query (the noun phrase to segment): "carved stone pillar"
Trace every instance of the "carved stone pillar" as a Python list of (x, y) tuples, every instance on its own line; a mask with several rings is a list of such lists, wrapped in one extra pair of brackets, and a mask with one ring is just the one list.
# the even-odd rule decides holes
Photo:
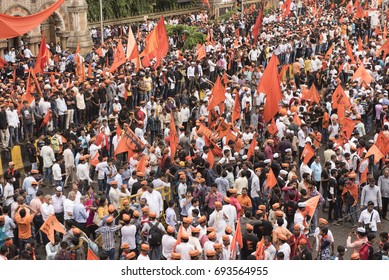
[(4, 57), (4, 52), (7, 48), (8, 42), (7, 40), (0, 40), (0, 57)]
[(69, 37), (70, 33), (71, 32), (61, 31), (56, 33), (56, 36), (60, 38), (60, 43), (62, 51), (63, 50), (67, 48), (67, 41)]
[(28, 40), (30, 49), (34, 56), (37, 56), (39, 52), (39, 44), (41, 41), (41, 36), (31, 36), (27, 38), (29, 39)]
[(73, 51), (77, 48), (77, 44), (80, 43), (81, 53), (82, 54), (89, 52), (93, 45), (90, 33), (88, 26), (87, 17), (87, 5), (85, 0), (74, 0), (71, 5), (67, 7), (69, 18), (69, 37), (67, 40), (67, 48)]

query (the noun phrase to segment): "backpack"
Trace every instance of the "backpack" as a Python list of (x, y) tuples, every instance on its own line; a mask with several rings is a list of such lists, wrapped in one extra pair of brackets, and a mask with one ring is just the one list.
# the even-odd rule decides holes
[(51, 139), (51, 146), (54, 152), (55, 153), (59, 153), (60, 149), (60, 144), (59, 140), (57, 136), (53, 136)]
[(372, 246), (368, 242), (364, 242), (366, 243), (363, 243), (359, 250), (359, 259), (362, 260), (368, 260), (369, 258), (370, 251), (373, 250)]
[(373, 254), (373, 258), (371, 259), (376, 260), (383, 260), (383, 253), (382, 251), (378, 251)]
[(150, 222), (148, 222), (149, 226), (150, 226), (148, 242), (150, 246), (156, 247), (160, 245), (161, 245), (162, 238), (163, 236), (163, 232), (158, 228), (159, 224), (159, 222), (155, 223), (154, 225)]

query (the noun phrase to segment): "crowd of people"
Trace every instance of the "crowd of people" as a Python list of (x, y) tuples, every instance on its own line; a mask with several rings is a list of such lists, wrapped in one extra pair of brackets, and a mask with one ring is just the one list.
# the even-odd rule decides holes
[[(81, 260), (85, 259), (158, 260), (167, 259), (180, 260), (251, 260), (344, 260), (348, 249), (352, 251), (351, 260), (389, 260), (389, 245), (386, 224), (389, 199), (389, 135), (388, 62), (386, 44), (386, 26), (375, 26), (360, 4), (345, 7), (328, 2), (317, 5), (302, 1), (285, 2), (274, 9), (266, 10), (257, 39), (252, 35), (262, 7), (252, 6), (226, 20), (209, 19), (206, 12), (165, 19), (167, 23), (195, 26), (207, 36), (205, 57), (198, 60), (198, 48), (183, 50), (186, 34), (169, 34), (169, 53), (162, 61), (152, 60), (150, 66), (139, 68), (129, 60), (112, 73), (108, 70), (115, 60), (115, 51), (120, 41), (126, 49), (128, 30), (126, 26), (106, 26), (104, 30), (92, 29), (91, 34), (95, 47), (83, 56), (85, 79), (76, 74), (78, 54), (54, 45), (48, 46), (52, 54), (50, 63), (34, 82), (28, 69), (34, 67), (36, 56), (26, 46), (6, 52), (4, 60), (8, 62), (1, 70), (0, 133), (2, 155), (17, 145), (24, 145), (31, 165), (25, 175), (10, 161), (0, 182), (2, 201), (0, 220), (0, 260), (31, 259)], [(272, 95), (261, 90), (262, 77), (274, 56), (278, 58), (279, 85), (282, 95), (277, 113), (267, 123), (264, 113)], [(147, 44), (146, 38), (157, 22), (150, 21), (131, 27), (141, 52)], [(66, 233), (56, 232), (53, 239), (39, 229), (53, 214)], [(208, 106), (221, 79), (224, 101), (213, 107)], [(333, 232), (342, 227), (350, 229), (349, 236), (335, 242)], [(127, 147), (137, 146), (123, 153), (118, 151), (124, 140)], [(310, 201), (316, 198), (318, 203), (312, 210)], [(38, 253), (41, 246), (46, 253)]]

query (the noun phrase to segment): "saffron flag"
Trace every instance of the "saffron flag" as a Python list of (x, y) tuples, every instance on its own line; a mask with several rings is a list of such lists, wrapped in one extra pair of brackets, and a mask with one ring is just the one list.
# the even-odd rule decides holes
[(63, 225), (59, 222), (55, 216), (56, 215), (51, 214), (43, 224), (40, 228), (41, 231), (45, 233), (52, 244), (56, 243), (55, 242), (55, 240), (54, 235), (55, 231), (65, 234), (65, 231)]
[(300, 159), (303, 159), (303, 162), (307, 165), (310, 160), (315, 154), (315, 153), (313, 149), (309, 143), (306, 143), (301, 155)]
[(114, 61), (111, 67), (110, 68), (109, 72), (112, 73), (119, 67), (124, 63), (126, 62), (126, 58), (122, 44), (122, 42), (120, 38), (119, 43), (115, 51), (114, 57)]
[(272, 135), (276, 134), (278, 130), (278, 128), (275, 122), (274, 118), (273, 118), (268, 128), (268, 132)]
[(196, 60), (200, 60), (205, 57), (206, 57), (206, 53), (205, 46), (203, 45), (201, 45), (199, 49), (196, 52), (196, 56), (197, 56)]
[(350, 101), (349, 99), (345, 93), (341, 85), (338, 85), (338, 86), (333, 94), (332, 99), (332, 108), (336, 110), (341, 103), (347, 110), (351, 105)]
[(44, 68), (49, 64), (49, 61), (51, 57), (51, 53), (47, 47), (45, 38), (43, 34), (42, 35), (39, 52), (36, 60), (34, 69), (35, 73), (43, 73)]
[(264, 258), (264, 237), (262, 237), (261, 241), (257, 243), (257, 247), (254, 256), (255, 254), (256, 260), (263, 260)]
[(367, 85), (371, 83), (374, 79), (367, 71), (364, 66), (362, 62), (359, 67), (355, 72), (352, 78), (354, 80), (355, 80), (359, 79), (359, 83), (361, 84), (363, 83), (367, 84)]
[(257, 44), (258, 36), (261, 30), (263, 18), (263, 5), (260, 10), (254, 26), (252, 29), (252, 33), (254, 38), (254, 45), (256, 45)]
[(389, 52), (389, 39), (387, 40), (386, 40), (382, 46), (377, 50), (376, 55), (376, 56), (380, 56), (380, 55), (383, 51), (383, 55), (382, 58), (384, 59)]
[(316, 84), (312, 84), (311, 88), (310, 89), (310, 102), (313, 103), (314, 103), (318, 104), (320, 100), (320, 97), (315, 85)]
[(170, 132), (169, 130), (170, 142), (171, 159), (173, 162), (175, 154), (179, 141), (177, 134), (176, 126), (174, 120), (173, 114), (171, 111), (170, 126)]
[(358, 37), (358, 51), (363, 51), (363, 43), (361, 37)]
[(4, 66), (8, 64), (8, 62), (2, 58), (0, 56), (0, 69), (4, 67)]
[(333, 43), (327, 51), (325, 55), (324, 59), (329, 59), (331, 56), (333, 51), (334, 45)]
[(210, 164), (210, 169), (212, 169), (214, 164), (215, 158), (215, 157), (212, 150), (210, 150), (207, 154), (207, 160)]
[(87, 260), (100, 260), (90, 248), (88, 248), (87, 256)]
[(257, 133), (254, 133), (254, 135), (249, 147), (249, 149), (247, 153), (247, 159), (250, 160), (251, 156), (254, 155), (255, 149), (255, 148), (257, 145)]
[(287, 17), (289, 15), (291, 7), (291, 2), (293, 1), (289, 0), (286, 0), (285, 4), (282, 6), (284, 6), (283, 8), (285, 9), (283, 14), (283, 18)]
[(203, 0), (203, 4), (207, 5), (208, 9), (210, 9), (210, 5), (209, 0)]
[(43, 119), (41, 124), (40, 127), (41, 129), (43, 126), (47, 126), (51, 119), (52, 115), (51, 111), (52, 110), (48, 109), (46, 114), (45, 115), (44, 119)]
[(267, 177), (266, 181), (265, 188), (269, 187), (271, 190), (276, 184), (277, 186), (277, 180), (274, 173), (272, 169), (270, 167), (270, 169), (266, 176)]
[(301, 99), (303, 100), (307, 100), (308, 102), (311, 98), (311, 91), (305, 86), (301, 86), (302, 94)]
[(342, 131), (341, 129), (342, 135), (342, 136), (346, 138), (348, 140), (350, 139), (355, 126), (355, 121), (349, 118), (344, 118), (343, 120), (342, 127)]
[(290, 65), (288, 64), (286, 65), (284, 65), (281, 69), (279, 75), (279, 80), (282, 81), (283, 81), (284, 78), (287, 70), (289, 69)]
[(321, 195), (320, 194), (311, 198), (306, 201), (305, 200), (306, 206), (306, 211), (305, 213), (311, 217), (313, 217), (314, 214), (316, 209)]
[(22, 101), (27, 100), (29, 105), (34, 101), (34, 97), (31, 93), (32, 91), (31, 78), (31, 70), (29, 70), (28, 73), (27, 83), (26, 87), (26, 91), (22, 96)]
[(241, 229), (240, 217), (237, 222), (236, 229), (235, 233), (232, 239), (230, 247), (231, 255), (232, 258), (236, 253), (237, 249), (236, 247), (237, 243), (240, 249), (241, 248), (243, 247), (243, 239)]
[(48, 18), (63, 4), (65, 0), (58, 0), (58, 1), (46, 9), (38, 13), (27, 16), (19, 17), (21, 16), (12, 16), (4, 14), (0, 14), (0, 22), (1, 26), (0, 33), (0, 39), (5, 39), (17, 37), (26, 33), (32, 30)]
[(221, 82), (220, 76), (218, 76), (215, 82), (214, 86), (212, 90), (210, 99), (209, 104), (207, 110), (209, 111), (220, 104), (220, 103), (224, 102), (226, 98), (225, 93), (226, 92), (224, 87)]
[(169, 49), (169, 44), (167, 35), (164, 23), (164, 19), (162, 15), (157, 25), (153, 30), (148, 36), (146, 39), (146, 46), (144, 50), (140, 56), (146, 56), (149, 60), (153, 58), (157, 58), (157, 60), (161, 60), (164, 56), (165, 57)]
[(346, 48), (346, 50), (347, 54), (352, 61), (352, 65), (353, 64), (357, 63), (355, 62), (355, 58), (353, 52), (352, 53), (352, 48), (347, 39), (345, 38), (344, 37), (344, 41)]
[(144, 175), (146, 171), (147, 161), (147, 156), (143, 154), (140, 160), (139, 160), (136, 168), (138, 172), (142, 172)]
[(302, 121), (296, 112), (293, 117), (293, 122), (299, 126), (299, 128), (302, 124)]
[(142, 66), (141, 63), (137, 44), (133, 33), (131, 27), (129, 27), (129, 32), (127, 45), (127, 49), (126, 58), (132, 62), (136, 65), (136, 70), (138, 71), (141, 67)]
[(241, 112), (239, 96), (239, 95), (238, 91), (235, 96), (234, 104), (232, 112), (232, 124), (235, 125), (235, 121), (240, 119)]
[(368, 169), (369, 161), (370, 160), (366, 159), (364, 160), (360, 163), (360, 167), (364, 166), (365, 167), (364, 170), (358, 170), (361, 172), (360, 181), (360, 185), (362, 185), (362, 184), (367, 182)]
[(389, 152), (389, 136), (387, 132), (381, 131), (378, 135), (377, 139), (375, 144), (379, 150), (380, 150), (383, 155), (387, 155)]
[(279, 63), (277, 56), (273, 54), (266, 68), (258, 85), (257, 89), (258, 93), (263, 92), (266, 96), (266, 102), (264, 108), (264, 121), (268, 122), (276, 115), (279, 110), (279, 103), (282, 98), (282, 96), (278, 74), (277, 67)]
[(123, 127), (124, 132), (119, 142), (115, 151), (115, 156), (122, 153), (126, 152), (139, 153), (143, 151), (145, 147), (143, 142), (139, 139), (129, 127), (125, 123), (124, 128)]
[(365, 154), (365, 158), (369, 158), (367, 157), (374, 155), (374, 164), (377, 164), (384, 156), (375, 144), (368, 150), (368, 151), (366, 155)]

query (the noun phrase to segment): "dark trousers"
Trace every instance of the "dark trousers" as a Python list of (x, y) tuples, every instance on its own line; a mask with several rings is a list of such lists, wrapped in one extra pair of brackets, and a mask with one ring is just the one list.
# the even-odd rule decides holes
[(382, 197), (382, 218), (386, 218), (386, 214), (388, 209), (389, 199), (388, 197)]
[[(47, 244), (43, 242), (46, 240), (44, 240), (42, 232), (40, 231), (40, 227), (42, 226), (44, 222), (42, 216), (40, 215), (35, 215), (33, 219), (33, 221), (35, 232), (35, 239), (38, 244), (45, 244), (43, 245)], [(41, 237), (41, 233), (42, 235), (42, 240)]]

